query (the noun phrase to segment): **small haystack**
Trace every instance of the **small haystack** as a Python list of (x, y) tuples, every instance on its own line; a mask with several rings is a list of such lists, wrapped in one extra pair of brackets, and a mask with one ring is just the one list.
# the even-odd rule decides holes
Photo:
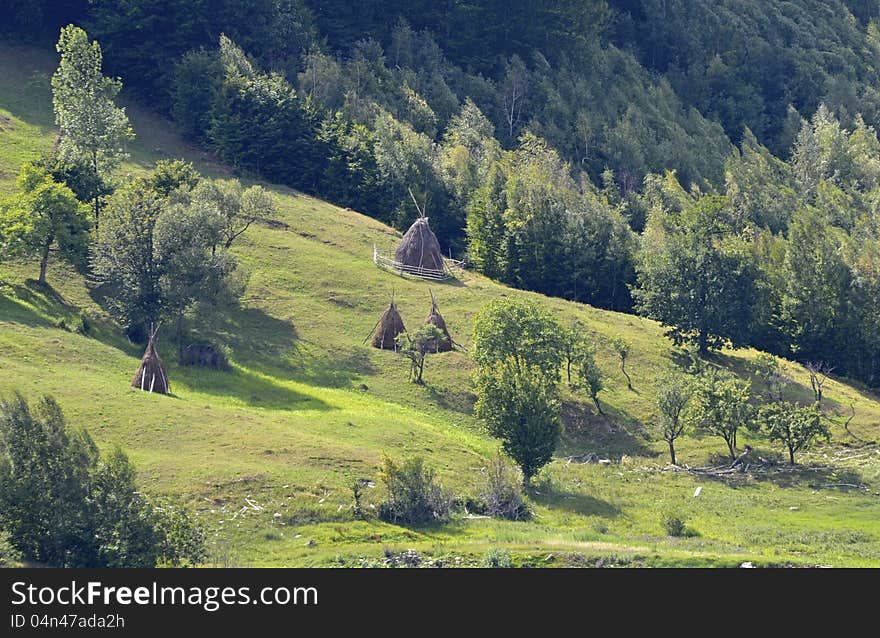
[(395, 261), (406, 267), (435, 271), (441, 273), (445, 272), (445, 265), (439, 242), (429, 226), (427, 217), (419, 216), (404, 235), (395, 253)]
[(406, 331), (403, 321), (396, 307), (393, 296), (389, 306), (385, 311), (373, 331), (371, 343), (373, 347), (388, 350), (397, 350), (396, 336)]
[(154, 328), (151, 324), (149, 336), (149, 341), (140, 366), (132, 382), (131, 386), (145, 391), (166, 394), (170, 393), (170, 388), (165, 367), (156, 349), (158, 326)]
[(445, 337), (445, 339), (432, 339), (428, 345), (428, 351), (436, 353), (443, 352), (447, 352), (453, 350), (453, 342), (447, 328), (446, 323), (439, 311), (437, 305), (436, 298), (431, 291), (432, 304), (431, 311), (425, 321), (425, 325), (432, 325), (439, 329)]
[(231, 370), (231, 367), (226, 358), (225, 354), (220, 350), (211, 344), (205, 343), (196, 343), (186, 346), (182, 354), (180, 362), (183, 365), (195, 366), (225, 371)]

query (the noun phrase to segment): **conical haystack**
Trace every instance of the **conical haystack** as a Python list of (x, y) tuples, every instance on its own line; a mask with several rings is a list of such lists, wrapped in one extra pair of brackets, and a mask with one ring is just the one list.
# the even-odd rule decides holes
[(429, 226), (427, 217), (419, 216), (404, 235), (396, 251), (395, 261), (403, 266), (445, 272), (445, 266), (439, 242)]
[(385, 311), (377, 324), (373, 333), (371, 343), (373, 347), (388, 350), (397, 350), (396, 336), (406, 331), (403, 321), (392, 298), (389, 306)]
[(447, 352), (453, 350), (453, 343), (444, 319), (438, 309), (436, 299), (433, 293), (431, 293), (432, 301), (431, 311), (425, 321), (425, 325), (432, 325), (439, 329), (442, 334), (444, 335), (445, 339), (433, 339), (427, 344), (429, 352), (439, 353), (440, 352)]
[(166, 394), (170, 392), (167, 374), (163, 363), (156, 349), (157, 334), (158, 328), (151, 327), (148, 344), (143, 356), (141, 364), (132, 382), (131, 386), (145, 391)]

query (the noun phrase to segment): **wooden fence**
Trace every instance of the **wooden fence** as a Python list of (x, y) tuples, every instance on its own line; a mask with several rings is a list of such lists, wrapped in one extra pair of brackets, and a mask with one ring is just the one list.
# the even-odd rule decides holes
[[(442, 281), (448, 279), (451, 275), (447, 269), (441, 270), (425, 268), (418, 266), (410, 266), (394, 260), (381, 254), (374, 244), (373, 261), (380, 268), (401, 275), (409, 275), (420, 278), (437, 281)], [(455, 265), (460, 267), (461, 262), (455, 262)]]

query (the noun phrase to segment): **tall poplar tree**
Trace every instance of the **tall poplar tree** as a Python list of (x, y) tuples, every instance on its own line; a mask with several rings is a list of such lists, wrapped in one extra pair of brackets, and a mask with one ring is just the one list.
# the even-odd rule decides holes
[(61, 55), (61, 62), (52, 78), (53, 102), (56, 124), (60, 128), (59, 159), (74, 165), (89, 175), (94, 186), (90, 199), (93, 207), (96, 225), (100, 212), (102, 195), (107, 194), (109, 176), (126, 157), (125, 143), (135, 137), (124, 110), (113, 102), (123, 85), (118, 79), (106, 77), (102, 74), (102, 52), (98, 41), (90, 42), (85, 31), (73, 25), (62, 28), (56, 48)]

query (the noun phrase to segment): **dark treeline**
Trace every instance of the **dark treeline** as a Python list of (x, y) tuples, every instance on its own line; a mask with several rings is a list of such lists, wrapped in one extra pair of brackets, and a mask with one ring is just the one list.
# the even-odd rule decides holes
[(706, 350), (724, 344), (753, 345), (880, 384), (877, 178), (880, 149), (874, 129), (880, 116), (878, 2), (621, 0), (547, 3), (264, 0), (88, 2), (16, 1), (7, 24), (15, 36), (47, 40), (63, 22), (76, 21), (103, 45), (108, 72), (119, 75), (130, 90), (176, 120), (184, 132), (239, 169), (287, 184), (404, 228), (415, 215), (410, 189), (424, 206), (442, 243), (482, 272), (511, 285), (619, 310), (641, 312), (669, 325), (671, 337)]

